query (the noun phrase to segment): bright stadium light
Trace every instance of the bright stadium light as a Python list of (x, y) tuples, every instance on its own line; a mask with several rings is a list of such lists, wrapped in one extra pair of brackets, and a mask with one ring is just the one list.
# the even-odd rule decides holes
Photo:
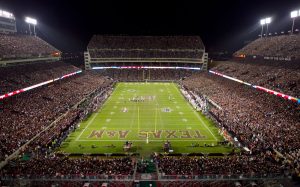
[(268, 33), (268, 26), (271, 22), (272, 21), (271, 17), (266, 18), (262, 19), (261, 18), (260, 23), (262, 27), (261, 34), (261, 39), (263, 36), (263, 26), (266, 25), (267, 26), (266, 35), (267, 37)]
[(35, 25), (37, 24), (37, 20), (29, 17), (26, 17), (25, 20), (27, 23)]
[(291, 12), (291, 17), (293, 20), (291, 34), (293, 34), (294, 29), (295, 19), (300, 16), (300, 10), (298, 11), (296, 10)]
[(295, 18), (298, 17), (298, 11), (292, 11), (291, 14), (291, 18)]
[(271, 17), (269, 17), (264, 20), (266, 20), (266, 24), (270, 24), (271, 22)]
[(263, 35), (263, 27), (266, 23), (266, 20), (265, 19), (261, 19), (260, 22), (260, 23), (262, 27), (260, 36), (262, 39)]
[(260, 22), (261, 25), (265, 25), (266, 23), (266, 19), (261, 19)]
[(265, 28), (263, 28), (266, 23), (266, 19), (262, 19), (261, 18), (260, 23), (262, 27), (261, 31), (261, 35), (260, 35), (262, 39), (263, 35), (263, 29)]
[(25, 22), (27, 22), (29, 26), (29, 31), (31, 36), (31, 31), (30, 26), (32, 23), (34, 30), (34, 35), (36, 36), (35, 26), (37, 25), (37, 20), (29, 17), (26, 17), (25, 20)]

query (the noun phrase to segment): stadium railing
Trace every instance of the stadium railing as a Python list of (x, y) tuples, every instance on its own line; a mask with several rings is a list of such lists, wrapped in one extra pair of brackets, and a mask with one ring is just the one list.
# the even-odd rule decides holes
[(235, 180), (258, 180), (277, 179), (286, 179), (287, 177), (281, 174), (276, 174), (260, 175), (254, 174), (256, 175), (242, 175), (244, 174), (238, 175), (232, 175), (228, 174), (221, 175), (223, 174), (199, 175), (162, 175), (161, 172), (158, 176), (158, 180), (164, 181), (165, 180), (187, 180), (212, 181)]
[(6, 176), (1, 176), (0, 179), (4, 181), (7, 181), (19, 179), (29, 180), (36, 181), (74, 181), (88, 181), (86, 180), (95, 181), (116, 181), (120, 180), (125, 181), (132, 181), (133, 179), (133, 175), (101, 175), (93, 174), (85, 175), (81, 174), (65, 175), (61, 174), (61, 175), (54, 176), (44, 175), (26, 175)]
[[(54, 176), (42, 175), (28, 176), (24, 175), (20, 176), (16, 175), (17, 176), (1, 176), (0, 179), (3, 181), (25, 180), (28, 181), (134, 181), (136, 180), (143, 181), (144, 179), (134, 177), (134, 175), (99, 175), (95, 174), (95, 175), (91, 174), (89, 175), (75, 174), (73, 175), (60, 175)], [(276, 175), (277, 174), (259, 175), (223, 175), (219, 174), (217, 175), (163, 175), (165, 176), (159, 175), (157, 179), (151, 178), (151, 181), (253, 181), (253, 180), (257, 181), (262, 180), (260, 181), (273, 180), (285, 180), (289, 179), (289, 178), (280, 174)], [(149, 180), (148, 178), (144, 180)]]

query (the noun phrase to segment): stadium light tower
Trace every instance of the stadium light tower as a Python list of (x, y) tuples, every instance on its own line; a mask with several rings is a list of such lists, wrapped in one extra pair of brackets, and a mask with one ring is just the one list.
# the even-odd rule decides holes
[(291, 34), (293, 34), (294, 28), (295, 19), (300, 16), (300, 10), (298, 11), (294, 10), (296, 11), (292, 11), (291, 13), (291, 17), (293, 20)]
[(268, 35), (268, 26), (271, 22), (272, 21), (271, 17), (267, 17), (269, 18), (265, 18), (260, 20), (260, 24), (262, 25), (261, 38), (263, 35), (263, 26), (266, 25), (267, 26), (266, 31), (266, 38)]
[(271, 17), (269, 17), (265, 19), (266, 21), (267, 30), (266, 31), (266, 38), (268, 35), (268, 26), (271, 22), (271, 20), (272, 22)]
[(261, 18), (260, 23), (262, 27), (261, 34), (261, 39), (263, 36), (263, 28), (266, 23), (266, 20), (265, 19), (262, 19)]
[(33, 25), (34, 31), (34, 35), (36, 36), (35, 26), (37, 25), (37, 20), (29, 17), (26, 17), (25, 20), (25, 22), (27, 22), (29, 26), (30, 36), (31, 34), (30, 24), (31, 25)]

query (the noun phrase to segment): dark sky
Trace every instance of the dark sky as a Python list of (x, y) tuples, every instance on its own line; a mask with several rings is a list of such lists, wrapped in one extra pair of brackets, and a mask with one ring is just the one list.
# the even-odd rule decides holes
[[(235, 50), (243, 45), (246, 40), (252, 40), (258, 36), (261, 28), (259, 24), (260, 18), (267, 16), (272, 16), (273, 22), (270, 26), (270, 32), (279, 32), (282, 30), (287, 31), (291, 26), (292, 22), (289, 16), (290, 12), (295, 9), (300, 9), (300, 1), (294, 0), (205, 0), (191, 1), (185, 0), (179, 1), (157, 0), (125, 0), (121, 1), (111, 0), (103, 1), (105, 0), (87, 0), (83, 1), (73, 0), (66, 1), (62, 0), (0, 0), (0, 8), (14, 13), (18, 20), (18, 25), (24, 25), (23, 20), (25, 16), (31, 16), (38, 19), (38, 25), (37, 27), (39, 36), (47, 41), (62, 51), (81, 51), (85, 50), (88, 42), (93, 34), (114, 34), (137, 35), (200, 35), (208, 50), (217, 50), (221, 49), (230, 50)], [(296, 23), (296, 28), (300, 28), (300, 18)]]

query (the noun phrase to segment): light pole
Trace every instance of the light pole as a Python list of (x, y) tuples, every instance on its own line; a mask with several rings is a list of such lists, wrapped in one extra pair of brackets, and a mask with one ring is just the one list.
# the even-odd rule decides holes
[(265, 24), (267, 26), (266, 31), (266, 38), (268, 35), (268, 26), (271, 22), (271, 17), (266, 18), (262, 19), (261, 18), (260, 23), (262, 27), (261, 34), (261, 39), (263, 36), (263, 28)]
[(294, 29), (295, 19), (300, 16), (300, 11), (292, 11), (291, 13), (291, 17), (293, 20), (291, 34), (293, 34)]
[(35, 26), (37, 25), (37, 20), (29, 17), (26, 17), (25, 20), (25, 22), (27, 22), (29, 26), (29, 31), (31, 36), (31, 32), (30, 25), (33, 25), (34, 31), (34, 35), (36, 36)]
[(263, 36), (263, 28), (266, 23), (266, 20), (265, 19), (261, 19), (260, 21), (261, 27), (262, 25), (261, 34), (261, 39)]
[(265, 19), (266, 21), (267, 28), (266, 33), (266, 37), (268, 37), (268, 26), (271, 22), (271, 18), (269, 17)]

